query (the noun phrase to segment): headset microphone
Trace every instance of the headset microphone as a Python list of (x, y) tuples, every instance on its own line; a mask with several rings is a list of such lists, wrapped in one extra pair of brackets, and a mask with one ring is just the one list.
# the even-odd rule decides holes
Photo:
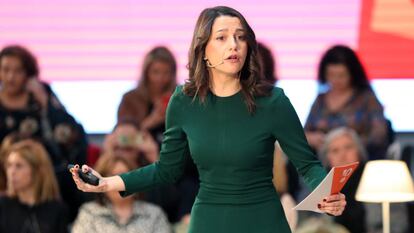
[(213, 68), (224, 63), (224, 62), (223, 58), (222, 61), (214, 65), (212, 65), (206, 57), (204, 59), (206, 62), (207, 67)]
[(214, 65), (212, 65), (207, 57), (205, 55), (204, 59), (206, 62), (207, 67), (212, 68), (214, 68), (222, 64), (224, 64), (224, 60), (225, 52), (223, 52), (222, 58), (221, 62), (218, 63)]

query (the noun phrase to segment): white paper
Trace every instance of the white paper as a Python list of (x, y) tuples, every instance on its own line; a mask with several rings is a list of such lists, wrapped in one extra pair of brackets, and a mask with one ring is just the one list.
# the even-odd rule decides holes
[(327, 197), (333, 194), (333, 192), (339, 192), (346, 183), (357, 167), (359, 162), (349, 164), (332, 168), (328, 174), (320, 184), (302, 201), (292, 209), (297, 210), (313, 211), (319, 213), (324, 213), (317, 207), (318, 203), (322, 202), (323, 198)]
[(316, 206), (322, 201), (322, 199), (330, 195), (332, 182), (333, 178), (333, 169), (331, 169), (327, 176), (324, 179), (307, 197), (296, 206), (292, 209), (297, 210), (301, 210), (312, 211), (320, 213), (324, 213)]

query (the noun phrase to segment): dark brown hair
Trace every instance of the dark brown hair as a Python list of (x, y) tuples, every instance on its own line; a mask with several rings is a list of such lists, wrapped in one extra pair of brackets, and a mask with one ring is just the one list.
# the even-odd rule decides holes
[(328, 65), (335, 65), (340, 64), (344, 65), (347, 69), (351, 77), (351, 84), (352, 88), (358, 91), (372, 90), (365, 70), (360, 60), (355, 52), (349, 47), (345, 45), (335, 45), (327, 50), (320, 60), (318, 71), (318, 79), (319, 83), (324, 84), (327, 82), (326, 77), (326, 69)]
[(264, 79), (274, 85), (276, 84), (278, 77), (277, 79), (275, 68), (275, 60), (271, 50), (264, 44), (260, 42), (258, 44), (258, 52), (260, 64), (261, 64), (264, 76)]
[(266, 82), (262, 78), (262, 71), (259, 62), (257, 52), (257, 44), (254, 32), (253, 31), (243, 16), (237, 10), (224, 6), (218, 6), (211, 8), (207, 8), (202, 11), (197, 21), (194, 32), (189, 53), (189, 61), (188, 65), (189, 73), (189, 77), (184, 86), (184, 93), (189, 96), (196, 97), (200, 97), (200, 102), (204, 103), (206, 97), (208, 93), (210, 86), (209, 74), (208, 69), (204, 60), (205, 54), (205, 49), (209, 40), (214, 22), (217, 17), (224, 16), (237, 17), (246, 33), (246, 39), (248, 47), (247, 57), (240, 74), (241, 91), (243, 95), (245, 103), (249, 112), (254, 114), (256, 107), (254, 99), (258, 96), (267, 96), (271, 94), (272, 85)]
[(27, 49), (21, 46), (17, 45), (12, 45), (4, 48), (0, 51), (0, 62), (3, 57), (10, 56), (18, 58), (21, 62), (26, 75), (26, 77), (30, 78), (33, 77), (37, 77), (39, 74), (39, 70), (37, 61), (33, 54)]

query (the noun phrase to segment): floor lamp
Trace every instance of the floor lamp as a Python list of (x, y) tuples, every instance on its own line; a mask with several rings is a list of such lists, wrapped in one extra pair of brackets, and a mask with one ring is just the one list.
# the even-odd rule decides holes
[(367, 163), (363, 172), (356, 194), (356, 200), (366, 202), (382, 203), (382, 210), (383, 232), (386, 233), (390, 233), (390, 203), (395, 202), (405, 202), (414, 200), (414, 191), (413, 182), (407, 166), (403, 161), (389, 160), (375, 160)]

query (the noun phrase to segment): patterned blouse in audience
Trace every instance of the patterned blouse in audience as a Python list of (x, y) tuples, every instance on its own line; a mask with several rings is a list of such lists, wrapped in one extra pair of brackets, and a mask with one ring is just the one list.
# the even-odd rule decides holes
[(384, 158), (388, 145), (392, 139), (390, 132), (393, 131), (384, 117), (382, 106), (376, 97), (363, 66), (355, 51), (346, 45), (334, 45), (325, 52), (320, 61), (318, 71), (318, 83), (325, 86), (327, 90), (325, 93), (319, 95), (313, 104), (312, 108), (305, 125), (305, 131), (308, 142), (315, 150), (319, 150), (325, 139), (326, 133), (335, 128), (344, 126), (354, 129), (359, 135), (369, 154), (369, 159), (377, 159)]
[[(97, 194), (97, 200), (84, 204), (81, 208), (73, 226), (73, 233), (127, 233), (131, 232), (148, 233), (171, 233), (171, 229), (166, 216), (159, 206), (145, 202), (137, 200), (138, 196), (130, 196), (123, 199), (117, 191), (102, 193)], [(126, 172), (137, 167), (134, 163), (123, 156), (107, 153), (100, 157), (95, 166), (95, 170), (103, 176), (111, 176)]]
[(152, 204), (140, 201), (135, 201), (133, 208), (132, 215), (126, 223), (122, 224), (118, 222), (117, 217), (109, 203), (103, 206), (94, 201), (86, 204), (81, 207), (78, 217), (74, 224), (72, 231), (74, 233), (122, 233), (130, 233), (134, 232), (151, 233), (171, 233), (171, 229), (166, 217), (160, 208)]
[(318, 131), (323, 133), (327, 133), (334, 128), (345, 126), (354, 129), (361, 138), (369, 153), (369, 159), (376, 159), (384, 155), (389, 142), (386, 132), (387, 124), (383, 112), (383, 108), (373, 92), (370, 90), (366, 90), (361, 92), (355, 92), (346, 104), (340, 109), (336, 111), (330, 110), (326, 103), (326, 94), (324, 93), (319, 95), (313, 104), (311, 110), (304, 127), (306, 131)]

